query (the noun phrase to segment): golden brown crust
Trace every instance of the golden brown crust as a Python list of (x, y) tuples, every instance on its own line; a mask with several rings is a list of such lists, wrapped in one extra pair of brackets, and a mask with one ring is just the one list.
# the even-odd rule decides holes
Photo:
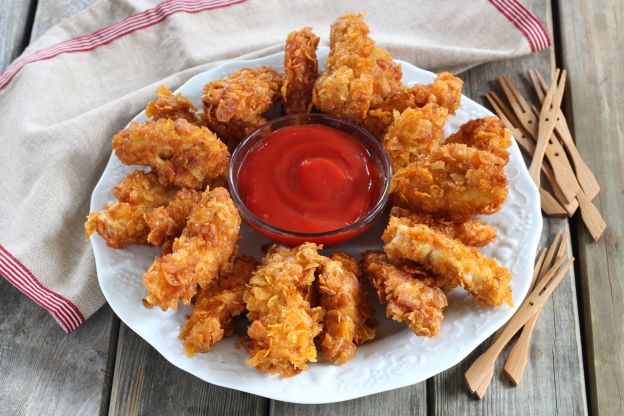
[(401, 65), (394, 62), (391, 54), (386, 50), (380, 47), (375, 46), (372, 51), (371, 58), (373, 62), (372, 74), (373, 78), (373, 94), (370, 107), (375, 109), (380, 105), (390, 96), (400, 91), (405, 87), (401, 81), (402, 77), (402, 72)]
[(374, 318), (374, 310), (361, 283), (362, 272), (354, 258), (342, 252), (336, 252), (323, 264), (321, 273), (318, 278), (319, 298), (319, 304), (325, 311), (321, 341), (324, 357), (336, 364), (342, 364), (350, 360), (356, 352), (356, 345), (374, 338), (379, 324)]
[(158, 176), (160, 183), (166, 186), (174, 185), (201, 190), (205, 188), (208, 181), (224, 174), (229, 160), (229, 153), (226, 146), (208, 128), (196, 126), (183, 119), (172, 120), (166, 119), (160, 119), (155, 121), (147, 121), (141, 124), (131, 123), (129, 127), (115, 135), (112, 142), (113, 148), (118, 158), (124, 163), (129, 165), (134, 164), (149, 165)]
[(281, 90), (284, 103), (284, 109), (287, 114), (292, 114), (305, 113), (311, 111), (312, 101), (312, 91), (315, 82), (318, 77), (318, 65), (316, 51), (319, 41), (319, 37), (315, 35), (309, 26), (298, 31), (292, 32), (288, 35), (285, 46), (284, 65), (284, 81)]
[(220, 270), (227, 264), (235, 249), (241, 221), (237, 209), (225, 188), (216, 188), (212, 191), (207, 190), (203, 193), (200, 203), (195, 206), (189, 216), (181, 236), (174, 241), (171, 253), (156, 258), (154, 262), (145, 274), (143, 280), (147, 293), (143, 303), (147, 306), (157, 305), (165, 311), (169, 308), (176, 309), (179, 301), (188, 304), (196, 293), (198, 284), (202, 287), (208, 286), (217, 276)]
[(318, 253), (319, 246), (312, 243), (306, 243), (292, 249), (273, 245), (263, 260), (261, 265), (252, 276), (244, 298), (248, 312), (247, 316), (251, 323), (248, 329), (249, 342), (248, 351), (251, 357), (247, 364), (256, 367), (258, 370), (287, 377), (295, 375), (307, 368), (308, 364), (317, 360), (317, 353), (314, 340), (321, 330), (323, 311), (320, 307), (312, 308), (306, 296), (315, 278), (315, 272), (324, 260)]
[(501, 159), (488, 152), (478, 150), (462, 144), (448, 144), (436, 148), (428, 155), (397, 171), (392, 177), (391, 192), (395, 193), (400, 203), (414, 210), (438, 215), (457, 220), (465, 220), (479, 214), (491, 214), (498, 211), (508, 195), (507, 181), (504, 171), (504, 164)]
[(446, 143), (462, 143), (480, 150), (488, 151), (501, 158), (506, 164), (509, 159), (509, 153), (507, 149), (511, 146), (511, 133), (497, 116), (491, 116), (489, 117), (472, 120), (462, 125), (458, 131), (446, 139)]
[(247, 256), (235, 258), (231, 270), (223, 270), (220, 274), (217, 282), (200, 291), (195, 302), (192, 314), (181, 329), (179, 337), (184, 343), (184, 350), (187, 355), (192, 356), (198, 352), (208, 352), (212, 346), (224, 337), (233, 334), (233, 319), (245, 311), (243, 296), (247, 284), (257, 265), (257, 261), (253, 257)]
[(165, 244), (168, 246), (173, 243), (173, 239), (179, 237), (185, 227), (187, 219), (192, 210), (201, 200), (201, 192), (186, 188), (177, 192), (167, 206), (162, 206), (154, 209), (146, 213), (145, 220), (150, 230), (147, 239), (148, 243), (160, 248)]
[(204, 118), (205, 123), (211, 130), (217, 134), (228, 147), (229, 151), (233, 153), (239, 143), (253, 131), (269, 121), (261, 115), (253, 114), (251, 115), (236, 121), (222, 123), (215, 120), (208, 120)]
[(388, 225), (382, 237), (385, 244), (384, 249), (390, 261), (402, 259), (408, 259), (416, 262), (432, 273), (446, 279), (457, 282), (469, 292), (477, 302), (485, 306), (499, 306), (504, 303), (512, 305), (511, 289), (510, 285), (511, 273), (507, 268), (499, 266), (496, 260), (488, 258), (479, 252), (473, 247), (466, 246), (459, 241), (451, 239), (441, 232), (422, 224), (412, 224), (408, 218), (391, 217)]
[(202, 99), (205, 119), (211, 124), (233, 122), (253, 115), (257, 115), (265, 112), (274, 104), (279, 97), (279, 93), (282, 83), (282, 78), (274, 69), (266, 67), (258, 68), (245, 68), (226, 78), (208, 83), (204, 88)]
[(393, 265), (382, 251), (366, 251), (362, 257), (363, 267), (378, 295), (381, 303), (387, 303), (386, 310), (387, 316), (398, 322), (405, 322), (416, 335), (432, 337), (438, 335), (443, 318), (443, 311), (448, 305), (446, 296), (442, 290), (437, 287), (429, 285), (423, 280), (417, 279), (411, 274)]
[(482, 247), (493, 241), (496, 237), (496, 227), (488, 225), (478, 220), (472, 219), (461, 221), (454, 221), (434, 216), (424, 213), (412, 211), (396, 206), (391, 209), (391, 216), (408, 218), (412, 224), (423, 224), (441, 232), (451, 238), (456, 239), (467, 245), (477, 247)]
[(161, 119), (169, 119), (174, 120), (182, 118), (193, 124), (199, 124), (199, 118), (197, 112), (197, 107), (186, 97), (179, 93), (175, 95), (162, 83), (156, 91), (157, 99), (149, 102), (145, 111), (147, 116), (154, 120)]
[(340, 17), (331, 25), (330, 36), (330, 50), (327, 68), (316, 81), (313, 92), (313, 103), (316, 108), (325, 113), (341, 117), (351, 121), (358, 122), (365, 117), (370, 106), (374, 91), (373, 66), (372, 52), (374, 47), (374, 41), (368, 37), (369, 31), (362, 14), (351, 13)]
[(130, 244), (146, 244), (149, 230), (144, 217), (151, 210), (169, 203), (178, 188), (174, 187), (163, 187), (158, 181), (157, 175), (151, 172), (135, 171), (126, 176), (112, 189), (112, 193), (120, 202), (107, 202), (99, 212), (90, 212), (85, 225), (86, 235), (88, 239), (93, 232), (97, 232), (106, 242), (109, 247), (120, 248)]
[(406, 166), (417, 159), (421, 155), (430, 153), (434, 147), (438, 146), (444, 140), (444, 127), (449, 113), (446, 109), (435, 104), (428, 104), (422, 108), (413, 109), (409, 108), (401, 113), (395, 111), (393, 123), (384, 137), (383, 145), (395, 171)]

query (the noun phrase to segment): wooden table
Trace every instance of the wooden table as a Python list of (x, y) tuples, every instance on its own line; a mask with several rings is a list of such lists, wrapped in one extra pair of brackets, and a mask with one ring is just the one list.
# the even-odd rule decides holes
[[(0, 278), (0, 414), (108, 414), (313, 415), (430, 415), (463, 414), (496, 415), (508, 414), (533, 415), (624, 414), (624, 252), (617, 247), (623, 243), (622, 210), (624, 206), (624, 179), (620, 162), (624, 154), (624, 55), (617, 52), (624, 46), (624, 4), (621, 0), (527, 0), (526, 5), (545, 23), (555, 46), (532, 56), (482, 65), (463, 74), (466, 95), (484, 103), (482, 95), (495, 87), (493, 80), (504, 73), (516, 81), (533, 66), (548, 74), (557, 64), (569, 70), (569, 87), (564, 108), (574, 130), (578, 146), (603, 187), (596, 201), (609, 226), (602, 240), (594, 244), (579, 219), (545, 219), (541, 244), (547, 245), (559, 230), (569, 228), (573, 237), (570, 249), (578, 259), (576, 266), (547, 305), (537, 326), (529, 364), (520, 387), (513, 388), (501, 374), (501, 359), (486, 398), (480, 402), (469, 396), (462, 375), (487, 342), (458, 365), (420, 384), (347, 402), (325, 405), (299, 405), (280, 402), (211, 385), (170, 365), (155, 350), (130, 330), (105, 306), (74, 333), (66, 336), (46, 313), (6, 281)], [(0, 68), (5, 68), (28, 44), (51, 26), (91, 5), (95, 0), (0, 0)]]

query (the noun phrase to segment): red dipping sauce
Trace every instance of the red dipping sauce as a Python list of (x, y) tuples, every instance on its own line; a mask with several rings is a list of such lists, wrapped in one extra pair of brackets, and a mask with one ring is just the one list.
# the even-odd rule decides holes
[[(249, 150), (241, 165), (238, 177), (238, 191), (243, 204), (261, 220), (279, 229), (302, 233), (320, 233), (339, 229), (350, 225), (370, 212), (379, 199), (383, 186), (383, 180), (377, 163), (362, 144), (345, 132), (319, 124), (308, 124), (283, 127), (271, 133)], [(327, 245), (338, 241), (325, 241)]]

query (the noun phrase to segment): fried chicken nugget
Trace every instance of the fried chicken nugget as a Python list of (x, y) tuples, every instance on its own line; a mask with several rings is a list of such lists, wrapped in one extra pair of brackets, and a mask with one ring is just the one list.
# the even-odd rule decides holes
[(93, 232), (97, 232), (106, 242), (110, 248), (121, 248), (130, 244), (146, 244), (149, 230), (144, 217), (146, 213), (155, 208), (168, 204), (178, 188), (174, 187), (168, 188), (160, 185), (156, 174), (152, 172), (135, 171), (126, 176), (113, 188), (112, 193), (121, 202), (117, 203), (112, 201), (107, 202), (99, 212), (91, 212), (88, 216), (85, 224), (86, 238), (90, 237)]
[(306, 297), (314, 281), (316, 269), (324, 262), (318, 251), (320, 247), (312, 243), (306, 243), (292, 249), (273, 245), (250, 280), (248, 289), (245, 293), (244, 298), (248, 312), (247, 316), (252, 323), (248, 328), (249, 344), (247, 348), (251, 358), (247, 363), (261, 371), (273, 374), (279, 373), (285, 377), (293, 376), (306, 369), (309, 363), (317, 361), (317, 351), (313, 340), (320, 332), (322, 327), (323, 311), (321, 307), (312, 307)]
[(151, 117), (153, 120), (162, 119), (169, 119), (174, 120), (182, 118), (193, 124), (199, 124), (199, 119), (197, 112), (197, 107), (186, 97), (179, 93), (175, 95), (162, 83), (156, 91), (157, 99), (148, 103), (145, 111), (147, 117)]
[(155, 121), (147, 121), (143, 123), (131, 123), (129, 127), (116, 134), (113, 138), (112, 145), (117, 157), (124, 163), (129, 165), (134, 164), (149, 165), (157, 173), (160, 183), (166, 186), (175, 185), (199, 190), (203, 190), (210, 180), (223, 175), (228, 165), (230, 156), (226, 146), (208, 128), (195, 126), (184, 119), (171, 120), (167, 119), (160, 119)]
[(361, 122), (362, 126), (379, 139), (383, 137), (394, 120), (393, 115), (394, 111), (402, 112), (409, 108), (420, 108), (425, 106), (431, 102), (447, 110), (449, 114), (454, 115), (460, 104), (462, 87), (463, 81), (449, 73), (440, 73), (432, 84), (417, 84), (410, 88), (402, 88), (387, 97), (378, 105), (371, 107), (366, 116)]
[(477, 302), (485, 306), (498, 306), (504, 303), (512, 306), (512, 300), (510, 282), (512, 276), (508, 268), (499, 266), (496, 260), (487, 257), (480, 253), (473, 247), (467, 246), (424, 224), (412, 224), (408, 218), (391, 217), (388, 225), (382, 237), (384, 244), (384, 250), (391, 262), (403, 258), (417, 262), (430, 272), (447, 279), (456, 281), (470, 293)]
[(325, 113), (341, 117), (351, 121), (358, 122), (366, 116), (374, 93), (373, 62), (372, 55), (375, 44), (368, 36), (369, 30), (364, 20), (363, 14), (350, 13), (340, 17), (331, 25), (330, 36), (330, 50), (327, 68), (316, 81), (313, 91), (313, 103), (316, 108)]
[(488, 152), (475, 149), (462, 144), (448, 144), (435, 148), (432, 152), (393, 174), (390, 191), (395, 193), (400, 203), (414, 210), (442, 216), (450, 219), (459, 220), (469, 219), (478, 214), (491, 214), (499, 210), (508, 195), (507, 181), (504, 171), (504, 163), (500, 158)]
[(251, 115), (236, 121), (222, 123), (209, 121), (204, 118), (206, 125), (222, 139), (232, 153), (240, 142), (253, 131), (268, 122), (266, 118), (258, 114), (253, 114)]
[(281, 90), (284, 103), (285, 113), (290, 114), (305, 113), (311, 111), (312, 101), (312, 91), (315, 82), (318, 77), (318, 64), (316, 52), (319, 41), (319, 37), (314, 34), (309, 26), (298, 31), (292, 32), (288, 35), (285, 46), (284, 65), (284, 81)]
[(176, 193), (168, 205), (156, 208), (146, 213), (145, 220), (150, 230), (147, 239), (148, 243), (161, 248), (165, 245), (170, 246), (175, 238), (179, 237), (185, 227), (187, 219), (194, 207), (200, 202), (202, 194), (198, 191), (185, 188)]
[(444, 128), (448, 115), (448, 110), (435, 104), (429, 104), (417, 109), (409, 108), (401, 113), (394, 111), (394, 121), (388, 130), (383, 141), (383, 145), (395, 171), (406, 166), (417, 159), (419, 155), (430, 153), (432, 149), (440, 144), (444, 138)]
[(205, 86), (202, 98), (205, 118), (210, 128), (218, 123), (224, 123), (237, 121), (253, 115), (261, 114), (269, 109), (279, 97), (282, 82), (282, 78), (274, 69), (267, 67), (244, 68), (232, 75), (221, 80), (212, 81)]
[(472, 219), (464, 221), (456, 221), (448, 220), (423, 213), (410, 211), (400, 207), (396, 206), (391, 209), (391, 216), (404, 218), (408, 218), (412, 224), (423, 224), (441, 232), (451, 238), (456, 239), (469, 246), (478, 247), (482, 247), (493, 241), (496, 237), (496, 227), (488, 225), (478, 220)]
[(241, 221), (238, 211), (225, 188), (216, 188), (212, 191), (207, 189), (202, 195), (201, 201), (193, 209), (189, 216), (181, 236), (174, 241), (171, 253), (157, 257), (143, 277), (143, 281), (148, 293), (144, 300), (145, 307), (156, 305), (165, 311), (169, 308), (176, 310), (179, 300), (188, 305), (197, 290), (197, 286), (206, 287), (217, 277), (219, 272), (228, 262), (235, 250)]
[(373, 61), (373, 67), (372, 71), (373, 81), (373, 94), (370, 107), (375, 109), (379, 106), (389, 97), (405, 88), (404, 84), (401, 82), (402, 76), (402, 69), (400, 64), (395, 63), (389, 51), (380, 47), (374, 46), (371, 57)]
[(342, 252), (336, 252), (322, 265), (322, 272), (318, 277), (319, 299), (319, 304), (325, 311), (321, 341), (323, 353), (326, 358), (336, 364), (343, 364), (350, 360), (355, 354), (357, 345), (374, 338), (379, 324), (374, 318), (374, 310), (361, 283), (362, 272), (355, 259)]
[(462, 125), (458, 131), (446, 139), (446, 143), (462, 143), (480, 150), (489, 151), (502, 159), (506, 164), (509, 159), (509, 153), (507, 149), (511, 146), (511, 133), (497, 116), (491, 116), (489, 117), (472, 120)]
[(438, 335), (443, 318), (443, 311), (448, 305), (447, 299), (443, 291), (437, 287), (429, 285), (422, 280), (416, 278), (411, 274), (393, 265), (382, 251), (366, 251), (362, 257), (363, 267), (368, 276), (371, 283), (376, 290), (381, 304), (386, 304), (386, 315), (398, 322), (405, 322), (416, 335), (421, 336), (433, 337)]
[(224, 337), (233, 334), (233, 322), (235, 317), (241, 315), (245, 310), (243, 295), (249, 280), (256, 268), (257, 262), (253, 257), (247, 256), (234, 258), (232, 269), (222, 271), (216, 283), (200, 291), (195, 302), (192, 313), (180, 331), (179, 337), (184, 343), (184, 351), (189, 357), (198, 352), (208, 352), (212, 346)]

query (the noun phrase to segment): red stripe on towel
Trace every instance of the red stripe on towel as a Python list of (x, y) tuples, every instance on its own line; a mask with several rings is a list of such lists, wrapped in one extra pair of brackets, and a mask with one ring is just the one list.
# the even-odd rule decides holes
[(71, 39), (22, 57), (16, 60), (0, 74), (0, 89), (4, 88), (23, 67), (31, 63), (49, 59), (62, 54), (89, 51), (113, 41), (138, 30), (152, 26), (172, 15), (180, 12), (189, 13), (195, 13), (225, 7), (243, 2), (244, 0), (200, 0), (196, 1), (186, 0), (167, 0), (152, 8), (130, 16), (115, 24), (98, 30), (90, 34)]
[(523, 33), (530, 45), (532, 53), (547, 48), (551, 43), (549, 36), (543, 26), (535, 16), (523, 5), (517, 0), (489, 0), (494, 6)]

